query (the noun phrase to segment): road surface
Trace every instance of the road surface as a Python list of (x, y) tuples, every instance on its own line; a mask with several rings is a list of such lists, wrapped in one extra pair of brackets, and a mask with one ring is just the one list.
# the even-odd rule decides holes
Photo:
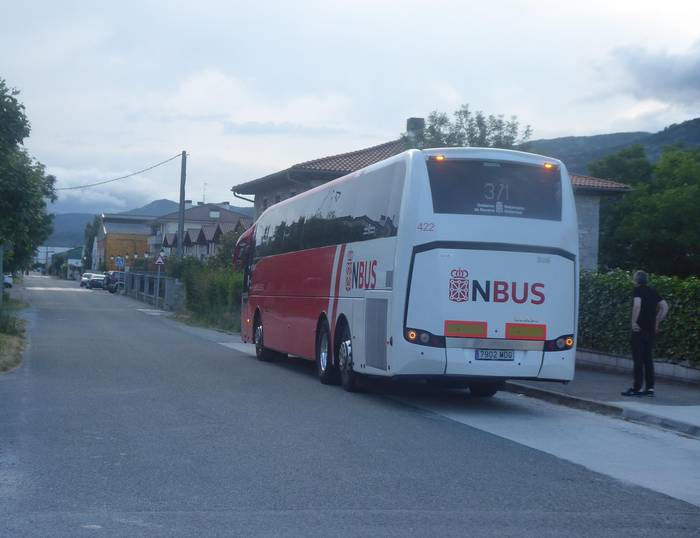
[(231, 335), (184, 326), (131, 299), (40, 277), (26, 277), (30, 341), (21, 368), (0, 377), (0, 536), (325, 536), (697, 536), (700, 523), (700, 442), (668, 432), (504, 393), (487, 402), (469, 398), (461, 391), (434, 392), (412, 388), (373, 387), (368, 394), (352, 394), (318, 383), (312, 364), (292, 359), (269, 363), (256, 362), (247, 348)]

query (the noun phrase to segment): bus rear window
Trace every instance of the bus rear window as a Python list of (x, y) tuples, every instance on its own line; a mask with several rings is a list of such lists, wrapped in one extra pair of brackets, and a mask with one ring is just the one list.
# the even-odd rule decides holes
[(483, 215), (553, 220), (561, 220), (561, 173), (558, 167), (549, 169), (539, 166), (499, 161), (455, 160), (448, 160), (441, 161), (428, 160), (427, 164), (434, 212), (452, 214)]

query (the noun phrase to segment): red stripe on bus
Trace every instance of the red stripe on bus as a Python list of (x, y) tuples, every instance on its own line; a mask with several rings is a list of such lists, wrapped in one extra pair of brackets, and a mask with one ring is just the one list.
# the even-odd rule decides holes
[(339, 296), (339, 292), (344, 256), (346, 245), (344, 244), (340, 246), (340, 253), (337, 264), (338, 263), (336, 271), (336, 280), (334, 288), (334, 297), (332, 311), (329, 315), (331, 315), (331, 326), (333, 333), (335, 329), (335, 318), (337, 314), (337, 307)]

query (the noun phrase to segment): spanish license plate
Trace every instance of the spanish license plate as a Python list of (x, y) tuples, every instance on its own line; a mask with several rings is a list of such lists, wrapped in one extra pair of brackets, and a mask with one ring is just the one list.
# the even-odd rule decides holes
[(476, 349), (475, 352), (475, 360), (486, 360), (509, 361), (514, 361), (514, 350), (494, 350)]

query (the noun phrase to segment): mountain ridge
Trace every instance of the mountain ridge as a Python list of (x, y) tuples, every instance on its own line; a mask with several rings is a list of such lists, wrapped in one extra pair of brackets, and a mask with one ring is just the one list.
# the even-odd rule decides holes
[(570, 172), (581, 174), (588, 174), (587, 166), (590, 162), (604, 157), (636, 144), (642, 145), (650, 161), (654, 162), (658, 160), (664, 148), (681, 143), (684, 147), (691, 148), (700, 146), (700, 118), (695, 118), (676, 124), (672, 124), (657, 132), (653, 133), (641, 131), (635, 132), (624, 132), (586, 136), (571, 136), (548, 139), (541, 139), (530, 141), (522, 145), (520, 149), (535, 153), (539, 153), (562, 160), (566, 165)]

